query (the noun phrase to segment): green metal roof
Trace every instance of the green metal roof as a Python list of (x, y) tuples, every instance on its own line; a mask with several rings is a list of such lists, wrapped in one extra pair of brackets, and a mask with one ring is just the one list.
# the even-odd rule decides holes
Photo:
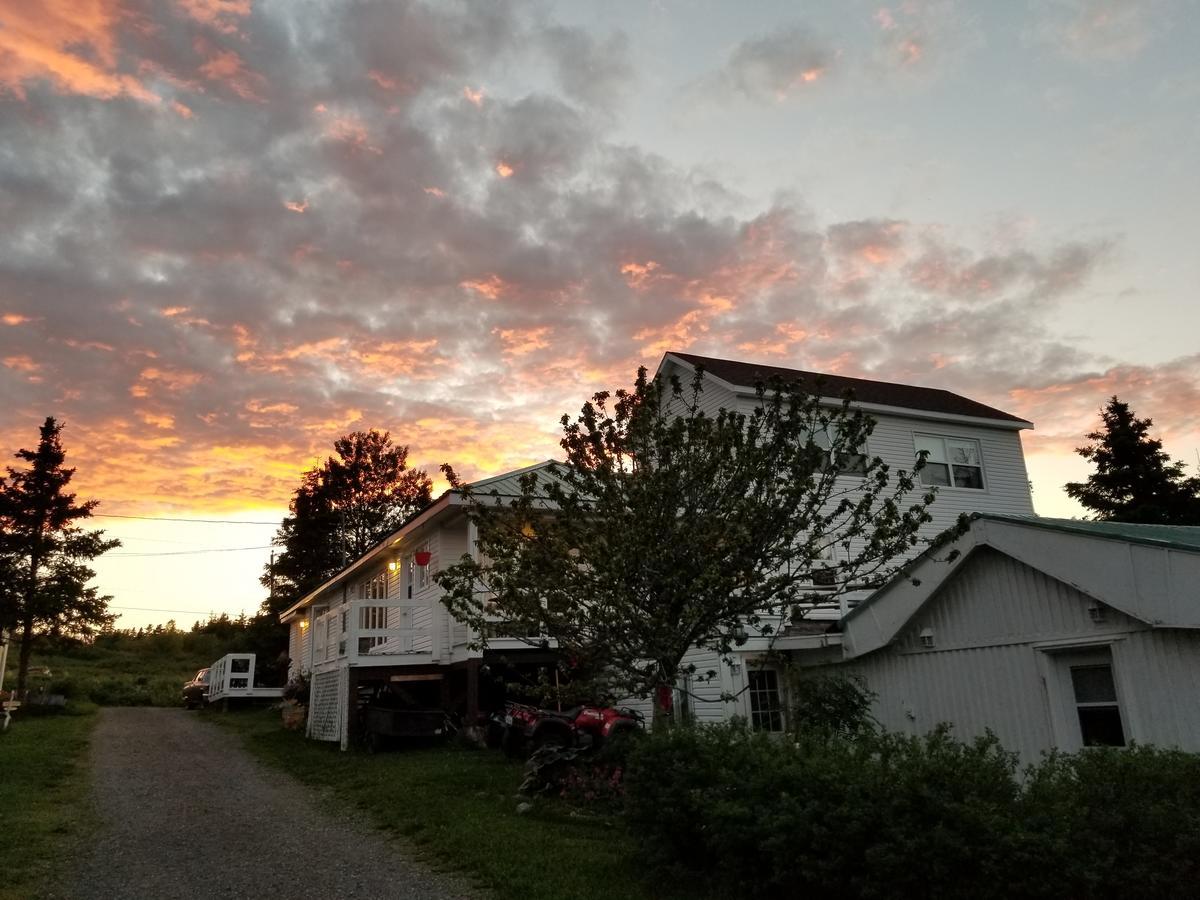
[(1137, 524), (1116, 522), (990, 514), (976, 514), (975, 518), (1008, 522), (1070, 533), (1200, 552), (1200, 526), (1180, 526)]

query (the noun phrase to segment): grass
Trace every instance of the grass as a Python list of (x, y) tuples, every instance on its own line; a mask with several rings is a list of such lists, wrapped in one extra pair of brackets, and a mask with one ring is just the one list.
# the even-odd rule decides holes
[(26, 900), (43, 895), (69, 856), (72, 848), (90, 829), (94, 821), (88, 798), (85, 756), (94, 719), (95, 706), (79, 704), (67, 715), (15, 718), (8, 730), (0, 734), (0, 832), (6, 836), (0, 858), (0, 900)]
[[(29, 688), (35, 690), (44, 687), (51, 693), (62, 694), (73, 700), (84, 700), (103, 705), (180, 706), (182, 685), (213, 660), (206, 654), (180, 652), (172, 654), (150, 654), (131, 649), (80, 647), (64, 653), (37, 652), (36, 645), (31, 660), (31, 669), (49, 668), (50, 675), (30, 673)], [(16, 654), (15, 647), (9, 656), (9, 671), (5, 678), (5, 687), (16, 687)]]
[(338, 801), (366, 812), (378, 826), (407, 838), (433, 860), (465, 874), (501, 898), (532, 900), (704, 897), (694, 889), (674, 894), (669, 886), (651, 883), (635, 860), (635, 848), (620, 819), (581, 815), (555, 800), (535, 800), (533, 810), (522, 816), (516, 812), (522, 767), (496, 752), (452, 747), (404, 750), (374, 755), (357, 752), (342, 753), (332, 745), (314, 742), (281, 728), (278, 712), (247, 711), (227, 714), (209, 713), (213, 720), (240, 733), (248, 749), (259, 758), (311, 786), (328, 789)]

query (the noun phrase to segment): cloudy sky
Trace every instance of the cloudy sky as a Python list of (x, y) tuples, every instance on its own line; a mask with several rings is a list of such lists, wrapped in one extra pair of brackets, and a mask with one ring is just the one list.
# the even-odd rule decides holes
[(468, 475), (492, 473), (554, 455), (556, 420), (595, 390), (623, 385), (671, 349), (949, 388), (1035, 421), (1024, 439), (1039, 513), (1074, 514), (1060, 485), (1087, 472), (1072, 450), (1114, 392), (1154, 421), (1172, 454), (1194, 464), (1200, 440), (1200, 175), (1200, 8), (1191, 0), (1105, 0), (740, 3), (663, 0), (585, 2), (310, 2), (304, 0), (4, 0), (0, 15), (0, 449), (32, 445), (45, 415), (60, 416), (80, 495), (102, 499), (104, 514), (217, 520), (198, 524), (118, 518), (97, 521), (127, 543), (98, 567), (126, 625), (258, 606), (264, 551), (272, 526), (218, 522), (277, 522), (300, 474), (352, 428), (388, 428), (431, 473), (446, 460)]

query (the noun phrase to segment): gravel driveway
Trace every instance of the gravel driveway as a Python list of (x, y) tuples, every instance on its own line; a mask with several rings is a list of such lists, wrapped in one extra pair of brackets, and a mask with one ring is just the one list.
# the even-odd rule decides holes
[(252, 760), (232, 735), (182, 710), (136, 708), (103, 708), (91, 746), (94, 800), (101, 821), (98, 834), (88, 844), (75, 874), (58, 896), (66, 898), (150, 898), (170, 900), (190, 898), (458, 898), (478, 895), (453, 877), (431, 872), (380, 832), (326, 809), (315, 793)]

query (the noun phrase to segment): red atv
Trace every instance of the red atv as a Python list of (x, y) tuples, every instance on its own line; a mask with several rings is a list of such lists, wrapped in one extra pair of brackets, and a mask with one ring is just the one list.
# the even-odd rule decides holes
[(577, 747), (599, 747), (604, 743), (622, 735), (633, 734), (642, 728), (643, 715), (634, 709), (582, 704), (560, 712), (509, 701), (505, 707), (504, 719), (505, 727), (501, 744), (507, 756), (521, 757), (544, 746)]

